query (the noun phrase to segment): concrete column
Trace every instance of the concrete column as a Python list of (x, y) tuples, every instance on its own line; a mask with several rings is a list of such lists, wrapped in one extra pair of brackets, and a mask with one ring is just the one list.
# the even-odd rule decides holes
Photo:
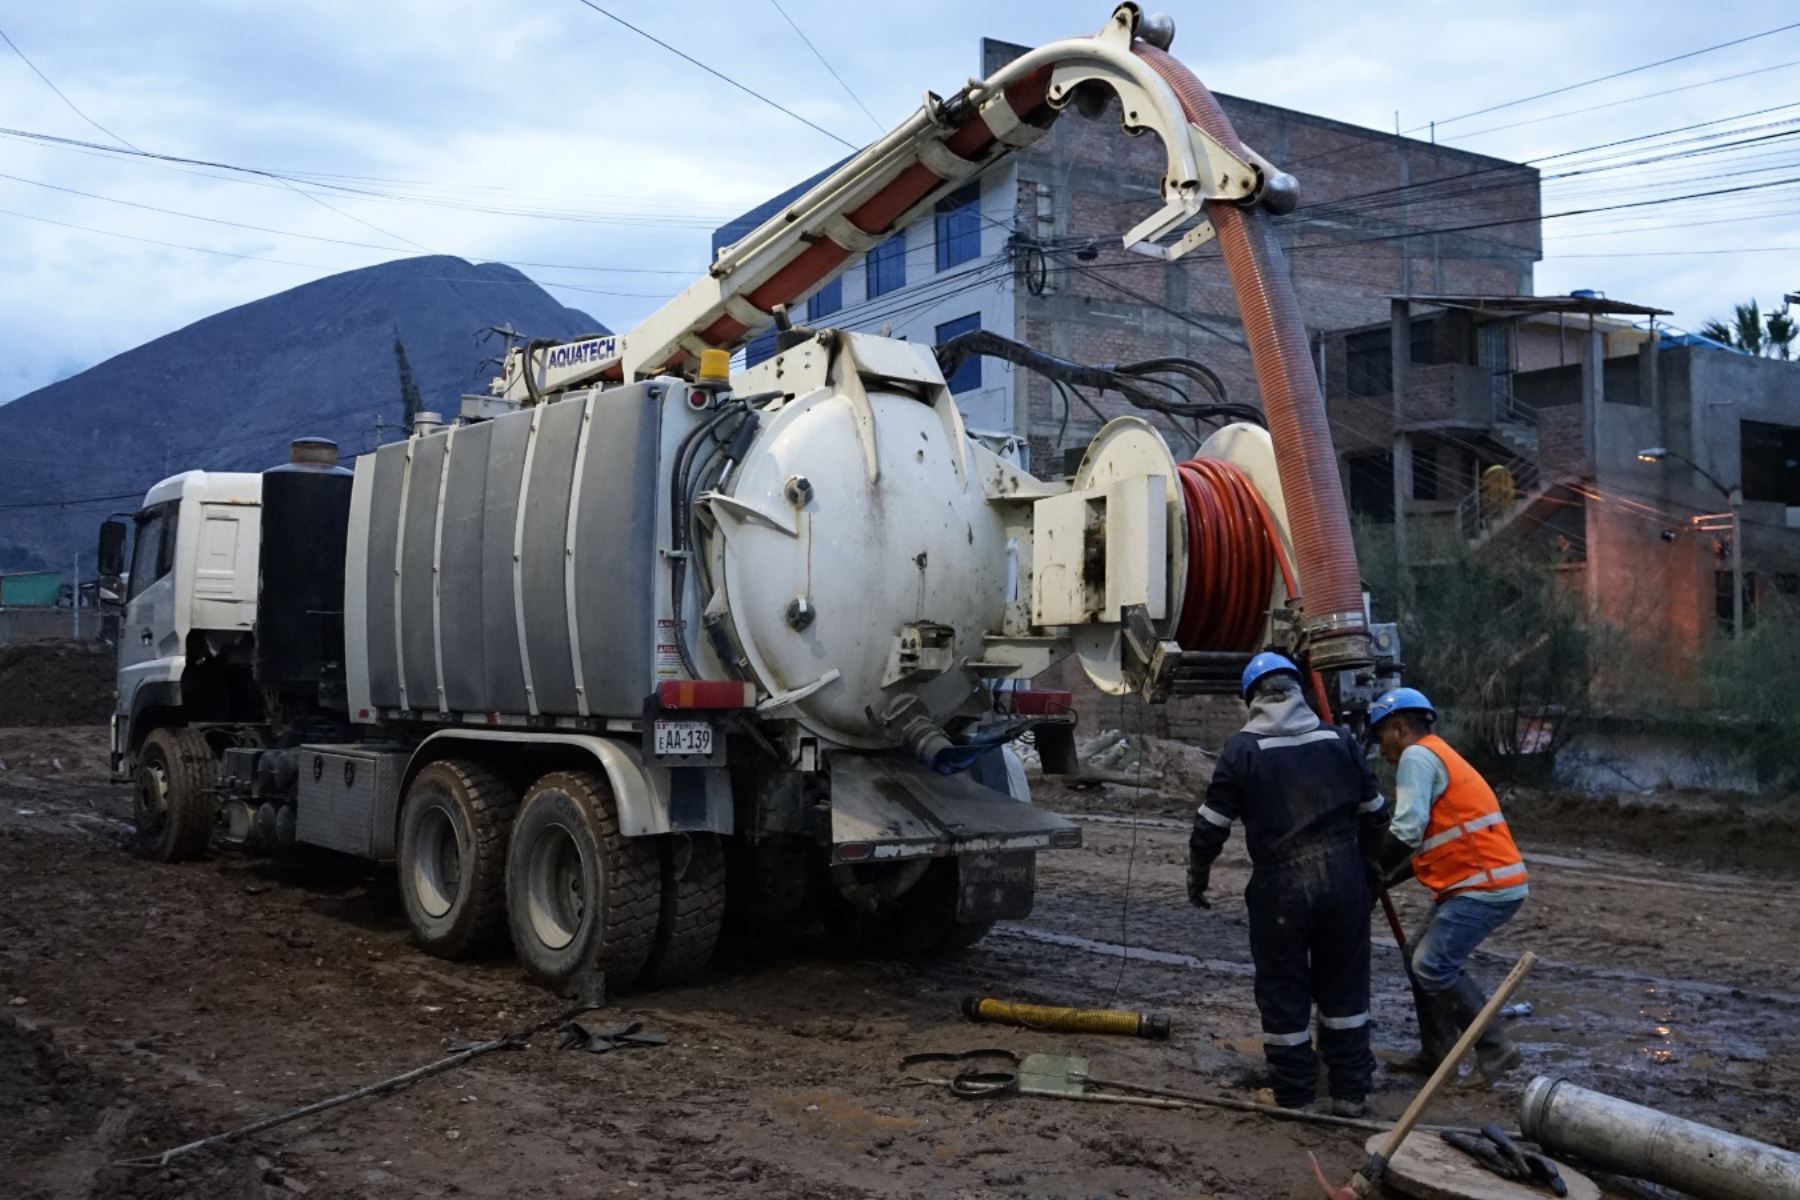
[(1394, 538), (1402, 592), (1410, 591), (1408, 542), (1406, 524), (1406, 510), (1412, 496), (1412, 462), (1410, 438), (1405, 431), (1405, 398), (1408, 388), (1410, 361), (1410, 302), (1403, 297), (1391, 300), (1390, 334), (1391, 338), (1391, 408), (1393, 423), (1392, 468), (1394, 495)]
[(1596, 326), (1590, 313), (1588, 334), (1582, 360), (1582, 445), (1584, 468), (1591, 475), (1596, 469), (1600, 422), (1602, 416), (1604, 396), (1604, 334)]

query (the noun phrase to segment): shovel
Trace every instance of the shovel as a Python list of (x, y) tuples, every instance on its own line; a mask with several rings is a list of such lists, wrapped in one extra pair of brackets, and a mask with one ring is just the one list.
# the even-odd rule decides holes
[(1357, 1200), (1374, 1192), (1388, 1164), (1444, 1083), (1455, 1074), (1461, 1061), (1518, 988), (1536, 961), (1535, 955), (1527, 951), (1488, 1000), (1373, 1154), (1345, 1185), (1334, 1187), (1327, 1182), (1315, 1157), (1309, 1155), (1314, 1176), (1327, 1200)]

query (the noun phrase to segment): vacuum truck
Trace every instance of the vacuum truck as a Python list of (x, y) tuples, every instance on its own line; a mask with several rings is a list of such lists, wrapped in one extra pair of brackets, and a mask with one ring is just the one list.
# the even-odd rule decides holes
[[(1248, 654), (1274, 645), (1304, 661), (1322, 706), (1351, 722), (1396, 668), (1392, 631), (1368, 624), (1318, 389), (1266, 218), (1292, 204), (1295, 182), (1242, 145), (1198, 82), (1167, 53), (1173, 25), (1121, 4), (1099, 34), (1046, 46), (920, 110), (718, 257), (706, 275), (626, 334), (510, 345), (498, 377), (448, 424), (421, 418), (407, 437), (341, 466), (330, 442), (299, 440), (289, 462), (259, 474), (189, 471), (154, 485), (136, 515), (103, 526), (99, 562), (123, 601), (112, 753), (146, 854), (170, 861), (201, 856), (216, 836), (251, 847), (312, 846), (394, 865), (413, 940), (446, 959), (510, 948), (533, 978), (563, 988), (601, 973), (610, 988), (691, 977), (715, 951), (728, 908), (751, 924), (811, 913), (838, 939), (903, 955), (956, 948), (1031, 910), (1037, 852), (1080, 845), (1078, 827), (1033, 805), (1014, 746), (1027, 739), (1049, 773), (1074, 766), (1070, 693), (1031, 685), (1069, 656), (1102, 692), (1148, 699), (1232, 690)], [(1174, 358), (1122, 365), (1075, 364), (990, 333), (937, 346), (792, 323), (786, 314), (864, 252), (1075, 107), (1096, 116), (1114, 99), (1128, 132), (1156, 134), (1168, 153), (1162, 208), (1126, 235), (1126, 246), (1170, 261), (1215, 237), (1223, 244), (1256, 356), (1262, 406), (1189, 400), (1181, 385), (1219, 391), (1204, 365)], [(1178, 462), (1150, 420), (1124, 415), (1102, 428), (1069, 478), (1040, 478), (970, 435), (944, 378), (965, 354), (985, 354), (1217, 427), (1193, 460)], [(774, 324), (778, 353), (734, 372), (730, 352)]]

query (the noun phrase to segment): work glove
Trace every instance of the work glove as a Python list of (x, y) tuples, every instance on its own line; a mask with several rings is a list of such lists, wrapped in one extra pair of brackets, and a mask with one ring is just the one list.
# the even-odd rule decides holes
[(1190, 904), (1199, 909), (1210, 909), (1211, 905), (1205, 894), (1209, 884), (1211, 861), (1201, 861), (1191, 850), (1187, 873), (1187, 891)]
[(1390, 832), (1384, 831), (1380, 842), (1366, 862), (1372, 891), (1378, 892), (1411, 878), (1413, 874), (1412, 860), (1416, 849), (1397, 838)]

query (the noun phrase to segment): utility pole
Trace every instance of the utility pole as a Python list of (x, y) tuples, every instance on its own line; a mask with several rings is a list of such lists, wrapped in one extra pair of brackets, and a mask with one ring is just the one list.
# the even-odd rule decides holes
[(80, 555), (78, 549), (74, 554), (71, 585), (72, 633), (75, 641), (79, 642), (81, 637), (80, 618)]
[(1727, 494), (1731, 515), (1731, 558), (1733, 633), (1734, 639), (1741, 639), (1744, 632), (1744, 583), (1742, 561), (1741, 510), (1743, 494), (1741, 486), (1729, 490)]

